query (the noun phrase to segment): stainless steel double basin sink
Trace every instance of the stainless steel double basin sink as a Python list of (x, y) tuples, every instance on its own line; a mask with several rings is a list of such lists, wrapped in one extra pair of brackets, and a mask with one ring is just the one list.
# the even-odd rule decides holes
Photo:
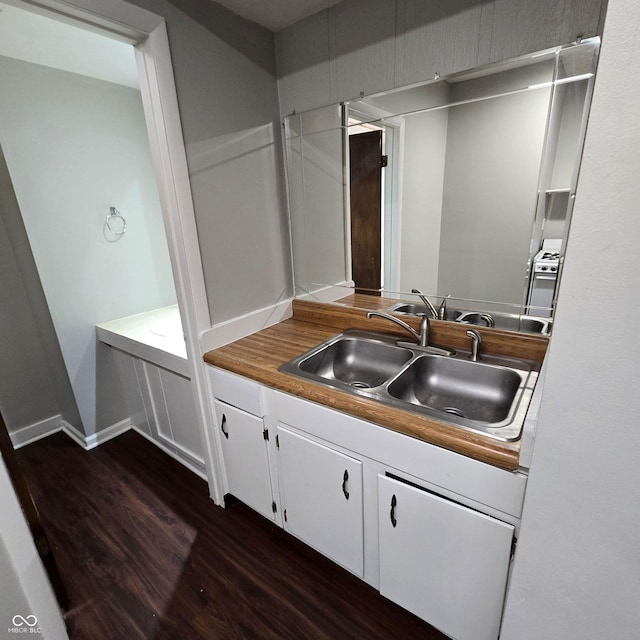
[(426, 352), (416, 345), (415, 349), (396, 345), (398, 339), (388, 335), (349, 329), (335, 336), (279, 367), (279, 371), (392, 406), (411, 411), (475, 432), (481, 433), (503, 441), (513, 441), (519, 439), (538, 371), (537, 363), (527, 360), (483, 354), (480, 362), (469, 361), (469, 351), (458, 350), (454, 356), (437, 355)]

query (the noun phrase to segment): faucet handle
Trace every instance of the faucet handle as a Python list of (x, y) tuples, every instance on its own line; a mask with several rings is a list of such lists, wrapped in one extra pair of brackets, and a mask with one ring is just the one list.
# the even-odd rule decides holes
[(420, 313), (422, 314), (417, 314), (421, 317), (419, 329), (419, 333), (420, 337), (419, 344), (424, 347), (428, 346), (429, 341), (430, 325), (430, 319), (429, 315), (425, 313)]
[(466, 335), (471, 338), (472, 343), (471, 346), (471, 353), (469, 357), (470, 360), (475, 362), (482, 359), (479, 352), (482, 341), (482, 336), (477, 330), (473, 329), (466, 330)]

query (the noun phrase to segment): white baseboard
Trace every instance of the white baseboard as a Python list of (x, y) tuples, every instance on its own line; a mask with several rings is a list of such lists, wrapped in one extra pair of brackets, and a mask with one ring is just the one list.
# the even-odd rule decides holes
[(274, 305), (248, 313), (244, 315), (215, 325), (210, 329), (202, 333), (200, 338), (201, 351), (206, 352), (234, 341), (290, 318), (292, 314), (292, 299), (287, 299)]
[(11, 432), (10, 437), (15, 450), (61, 431), (62, 431), (81, 447), (86, 450), (90, 450), (132, 429), (144, 437), (167, 454), (182, 464), (202, 479), (208, 481), (204, 467), (204, 460), (201, 469), (197, 465), (201, 462), (185, 451), (181, 455), (170, 447), (180, 450), (180, 447), (171, 442), (171, 446), (162, 443), (155, 439), (138, 426), (132, 425), (130, 417), (89, 436), (85, 436), (78, 429), (57, 414), (46, 419)]
[(133, 425), (131, 428), (146, 439), (159, 448), (165, 453), (180, 463), (195, 474), (208, 483), (208, 479), (205, 470), (199, 468), (193, 464), (193, 462), (185, 457), (181, 457), (177, 452), (173, 450), (168, 446), (157, 440), (138, 426)]
[(128, 418), (87, 437), (71, 424), (64, 419), (58, 414), (46, 419), (19, 429), (10, 433), (13, 446), (17, 449), (42, 439), (60, 431), (66, 433), (73, 441), (84, 449), (89, 450), (123, 433), (131, 428), (131, 420)]
[(32, 424), (10, 432), (10, 436), (14, 449), (18, 449), (59, 431), (63, 429), (63, 420), (61, 414), (57, 414), (50, 417)]
[(114, 438), (131, 429), (132, 426), (130, 417), (123, 420), (84, 438), (85, 441), (84, 448), (90, 450), (103, 443)]
[(62, 431), (67, 435), (77, 444), (84, 449), (87, 449), (86, 445), (85, 438), (84, 434), (79, 431), (76, 427), (64, 420), (62, 422)]

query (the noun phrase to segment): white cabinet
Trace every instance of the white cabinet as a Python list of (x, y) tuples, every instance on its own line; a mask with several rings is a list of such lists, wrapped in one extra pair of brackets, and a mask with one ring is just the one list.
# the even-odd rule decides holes
[(362, 577), (364, 572), (362, 469), (361, 461), (307, 438), (279, 425), (277, 429), (279, 479), (285, 529), (311, 546), (358, 576)]
[(380, 593), (417, 615), (456, 640), (496, 640), (499, 632), (514, 530), (513, 526), (391, 477), (380, 475), (378, 480)]
[(264, 387), (231, 373), (210, 367), (216, 417), (215, 436), (221, 450), (227, 491), (313, 548), (373, 586), (384, 595), (457, 640), (495, 640), (499, 633), (514, 536), (520, 519), (527, 476), (517, 472), (509, 472), (306, 400)]
[(187, 461), (199, 470), (204, 471), (204, 460), (202, 440), (197, 421), (190, 380), (180, 375), (147, 362), (141, 361), (148, 392), (143, 394), (149, 413), (148, 418), (152, 438), (160, 441), (183, 460)]
[(227, 489), (229, 493), (269, 519), (274, 520), (273, 503), (265, 427), (262, 418), (250, 414), (220, 401), (215, 401), (215, 410), (227, 482)]

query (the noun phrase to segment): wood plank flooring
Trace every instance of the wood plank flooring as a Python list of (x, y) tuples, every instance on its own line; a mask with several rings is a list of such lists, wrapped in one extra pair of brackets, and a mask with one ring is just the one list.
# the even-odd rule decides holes
[(444, 635), (379, 595), (376, 591), (240, 503), (225, 511), (212, 505), (205, 483), (136, 433), (129, 432), (87, 453), (61, 433), (20, 449), (17, 453), (33, 492), (71, 600), (71, 608), (66, 617), (71, 640), (178, 640), (295, 639), (358, 640), (395, 639), (445, 640)]

